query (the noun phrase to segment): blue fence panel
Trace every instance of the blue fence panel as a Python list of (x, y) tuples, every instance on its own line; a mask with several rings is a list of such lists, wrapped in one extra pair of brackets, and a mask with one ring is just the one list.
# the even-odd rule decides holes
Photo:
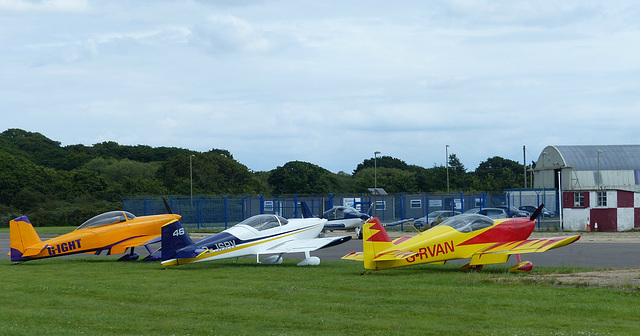
[[(508, 201), (512, 202), (513, 195), (503, 194), (488, 194), (483, 192), (478, 194), (466, 194), (462, 193), (446, 194), (423, 193), (376, 196), (365, 194), (310, 196), (298, 196), (288, 197), (257, 195), (228, 195), (187, 197), (173, 196), (166, 198), (173, 212), (182, 216), (181, 223), (188, 228), (227, 228), (245, 219), (257, 214), (275, 214), (288, 218), (302, 218), (300, 202), (305, 201), (314, 215), (320, 217), (324, 211), (339, 205), (350, 205), (385, 222), (423, 217), (436, 210), (453, 210), (463, 212), (476, 207), (484, 208), (504, 204)], [(129, 211), (138, 216), (167, 213), (163, 200), (158, 196), (150, 196), (142, 198), (123, 197), (123, 210)]]

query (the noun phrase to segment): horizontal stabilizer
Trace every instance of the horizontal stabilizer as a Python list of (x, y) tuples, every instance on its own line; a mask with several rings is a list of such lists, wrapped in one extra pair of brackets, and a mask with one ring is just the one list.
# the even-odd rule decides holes
[(341, 259), (348, 260), (360, 261), (364, 261), (364, 253), (362, 252), (352, 252), (342, 257)]
[(392, 250), (390, 251), (386, 251), (377, 255), (373, 260), (376, 261), (383, 261), (400, 260), (408, 258), (412, 256), (420, 254), (417, 252), (406, 251), (396, 250)]

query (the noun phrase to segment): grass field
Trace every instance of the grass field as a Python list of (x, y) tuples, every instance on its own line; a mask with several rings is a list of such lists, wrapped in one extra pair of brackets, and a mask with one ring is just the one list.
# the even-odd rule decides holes
[[(281, 265), (256, 265), (252, 258), (194, 264), (163, 270), (159, 263), (115, 262), (113, 258), (77, 257), (40, 260), (14, 265), (7, 260), (0, 261), (0, 335), (323, 335), (346, 334), (381, 335), (623, 335), (640, 333), (640, 293), (636, 291), (558, 287), (542, 283), (533, 284), (522, 276), (509, 274), (506, 266), (485, 267), (483, 272), (459, 272), (456, 266), (421, 266), (381, 271), (363, 277), (361, 263), (344, 261), (324, 261), (318, 267), (296, 267), (294, 260), (287, 260)], [(572, 271), (568, 269), (537, 267), (537, 272)], [(511, 284), (496, 284), (494, 278), (509, 277)]]

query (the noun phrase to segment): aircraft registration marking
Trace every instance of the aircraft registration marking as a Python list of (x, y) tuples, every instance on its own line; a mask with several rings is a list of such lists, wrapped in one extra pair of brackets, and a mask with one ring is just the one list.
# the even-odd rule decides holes
[(47, 248), (49, 255), (50, 256), (51, 256), (71, 251), (77, 249), (81, 248), (81, 239), (77, 239), (72, 241), (60, 243), (55, 246), (48, 246)]
[(455, 248), (453, 241), (447, 242), (435, 244), (430, 247), (428, 246), (420, 248), (417, 255), (414, 255), (405, 259), (409, 263), (414, 263), (418, 258), (421, 260), (432, 258), (438, 256), (442, 254), (447, 254), (451, 252), (454, 252)]
[(214, 252), (224, 251), (227, 250), (236, 248), (236, 242), (233, 240), (229, 241), (226, 241), (214, 244), (215, 247)]

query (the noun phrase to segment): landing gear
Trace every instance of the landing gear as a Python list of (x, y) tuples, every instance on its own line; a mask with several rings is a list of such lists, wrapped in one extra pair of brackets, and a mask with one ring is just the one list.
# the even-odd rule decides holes
[(264, 264), (281, 264), (283, 260), (281, 253), (280, 255), (273, 255), (261, 261), (259, 261), (259, 263)]
[(144, 246), (147, 250), (149, 254), (144, 258), (140, 261), (160, 261), (162, 260), (161, 255), (157, 252), (159, 252), (159, 249), (154, 252), (153, 252), (147, 244), (144, 245)]
[(356, 227), (355, 230), (355, 232), (357, 239), (363, 239), (363, 235), (362, 228), (360, 227)]
[(309, 251), (305, 251), (305, 259), (297, 264), (297, 266), (316, 266), (320, 264), (320, 260), (319, 258), (314, 256), (310, 256), (310, 255)]
[(533, 266), (533, 264), (529, 261), (524, 261), (520, 262), (511, 268), (510, 269), (509, 271), (513, 273), (518, 272), (528, 272), (532, 270)]
[(131, 250), (129, 254), (125, 254), (125, 255), (118, 259), (118, 261), (135, 261), (139, 258), (139, 254), (134, 252), (134, 247), (131, 247)]
[(480, 264), (481, 265), (471, 265), (468, 263), (460, 268), (460, 270), (473, 271), (478, 271), (482, 270), (482, 269), (484, 265)]

